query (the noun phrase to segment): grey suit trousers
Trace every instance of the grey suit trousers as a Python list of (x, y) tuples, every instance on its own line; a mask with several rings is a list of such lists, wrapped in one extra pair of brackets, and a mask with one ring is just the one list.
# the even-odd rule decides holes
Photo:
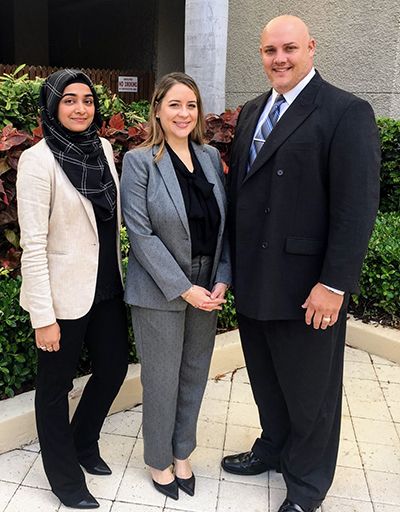
[[(205, 312), (189, 306), (184, 311), (165, 311), (132, 306), (132, 320), (138, 354), (141, 364), (141, 379), (143, 387), (143, 420), (144, 460), (149, 466), (162, 470), (166, 468), (173, 462), (173, 458), (182, 459), (188, 458), (196, 445), (196, 430), (197, 420), (207, 380), (209, 368), (216, 333), (217, 311)], [(192, 259), (192, 283), (207, 287), (212, 269), (212, 258), (203, 256)]]

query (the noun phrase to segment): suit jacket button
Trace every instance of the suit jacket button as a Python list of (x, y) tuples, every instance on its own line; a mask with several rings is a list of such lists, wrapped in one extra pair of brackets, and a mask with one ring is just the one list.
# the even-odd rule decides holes
[(268, 207), (264, 209), (264, 213), (267, 214), (269, 214), (271, 210), (269, 207)]
[(266, 240), (265, 242), (262, 243), (262, 248), (264, 249), (268, 248), (269, 244)]
[(284, 172), (282, 169), (278, 169), (280, 170), (277, 170), (276, 174), (279, 176), (281, 176), (285, 173)]

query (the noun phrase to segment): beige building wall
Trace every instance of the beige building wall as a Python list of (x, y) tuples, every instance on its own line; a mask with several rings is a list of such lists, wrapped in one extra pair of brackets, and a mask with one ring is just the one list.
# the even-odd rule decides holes
[(300, 16), (309, 25), (311, 33), (317, 40), (316, 67), (323, 77), (335, 85), (354, 93), (370, 101), (373, 106), (377, 116), (386, 116), (400, 119), (400, 0), (321, 0), (317, 2), (309, 0), (230, 0), (229, 6), (228, 42), (226, 84), (226, 108), (233, 108), (265, 91), (269, 86), (263, 73), (258, 51), (260, 31), (268, 20), (281, 14), (292, 14)]

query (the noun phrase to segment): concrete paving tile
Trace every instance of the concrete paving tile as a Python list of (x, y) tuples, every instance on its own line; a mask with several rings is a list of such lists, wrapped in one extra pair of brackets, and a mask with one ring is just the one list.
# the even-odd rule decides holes
[[(113, 502), (109, 500), (97, 499), (99, 503), (100, 507), (96, 509), (97, 511), (102, 512), (110, 512)], [(67, 512), (81, 510), (83, 509), (79, 509), (63, 506), (65, 505), (61, 505), (60, 509), (59, 507), (59, 512)]]
[(40, 451), (40, 446), (39, 442), (36, 442), (29, 444), (22, 447), (23, 450), (39, 453)]
[(371, 354), (371, 358), (374, 365), (378, 365), (394, 366), (398, 366), (398, 364), (392, 361), (385, 359), (373, 354)]
[(340, 436), (342, 440), (352, 441), (355, 442), (356, 440), (353, 425), (352, 418), (348, 417), (342, 417), (341, 426), (341, 431)]
[(112, 415), (107, 417), (105, 421), (102, 429), (102, 433), (115, 434), (124, 436), (137, 437), (140, 428), (142, 423), (142, 413), (134, 411), (126, 411), (118, 413)]
[(132, 412), (141, 412), (142, 414), (143, 410), (143, 404), (138, 404), (136, 405), (129, 410)]
[(202, 421), (198, 421), (197, 428), (197, 446), (200, 446), (212, 448), (221, 448), (224, 444), (226, 427), (224, 423), (217, 423)]
[(331, 488), (328, 494), (332, 497), (336, 497), (345, 498), (363, 501), (370, 501), (370, 498), (367, 484), (363, 470), (359, 469), (338, 466), (336, 469), (335, 477)]
[(396, 423), (393, 425), (395, 425), (399, 438), (400, 441), (400, 423)]
[(195, 496), (191, 497), (180, 490), (179, 496), (179, 500), (177, 501), (167, 498), (166, 503), (166, 508), (168, 509), (191, 512), (211, 512), (215, 511), (217, 503), (218, 495), (219, 481), (209, 478), (198, 477), (196, 480)]
[(282, 474), (275, 471), (270, 471), (269, 474), (269, 486), (272, 490), (272, 488), (286, 490), (286, 484), (285, 482)]
[(85, 473), (86, 480), (87, 486), (90, 491), (96, 498), (100, 498), (108, 500), (115, 500), (117, 492), (121, 483), (122, 478), (124, 474), (125, 466), (119, 466), (114, 464), (112, 467), (112, 474), (108, 476), (100, 476), (92, 475)]
[[(221, 469), (220, 477), (221, 481), (227, 481), (235, 483), (243, 483), (247, 485), (253, 485), (268, 486), (268, 472), (265, 472), (259, 475), (248, 476), (242, 475), (237, 475), (229, 473)], [(224, 451), (223, 456), (230, 455), (238, 452)]]
[[(176, 512), (177, 509), (167, 508), (166, 508), (162, 511), (165, 512)], [(186, 510), (180, 510), (180, 512), (190, 512), (192, 511)]]
[(231, 403), (234, 402), (253, 404), (255, 403), (254, 398), (250, 384), (238, 382), (232, 382)]
[[(396, 474), (400, 475), (400, 447), (388, 446), (365, 443), (359, 443), (359, 446), (362, 460), (365, 468), (372, 470)], [(399, 478), (399, 487), (400, 485), (400, 476)]]
[(341, 440), (340, 443), (338, 457), (337, 465), (347, 467), (362, 469), (362, 464), (358, 448), (357, 443), (353, 441)]
[(259, 417), (256, 405), (255, 404), (235, 403), (231, 402), (229, 405), (229, 408), (227, 420), (228, 425), (235, 425), (248, 426), (253, 427), (260, 428)]
[(393, 446), (399, 445), (399, 439), (394, 424), (389, 421), (381, 421), (354, 417), (353, 421), (356, 437), (358, 442), (362, 442)]
[(244, 367), (236, 370), (233, 375), (233, 380), (234, 382), (245, 383), (249, 384), (250, 382), (248, 374), (247, 369), (248, 368)]
[(366, 352), (359, 349), (354, 348), (347, 346), (346, 345), (345, 352), (345, 361), (360, 362), (370, 363), (371, 361), (369, 353)]
[(221, 482), (218, 501), (217, 512), (241, 512), (245, 509), (249, 511), (260, 511), (268, 510), (269, 506), (269, 495), (267, 487), (258, 486), (229, 482)]
[(164, 510), (161, 507), (149, 506), (141, 504), (140, 505), (129, 503), (124, 503), (116, 501), (112, 504), (111, 512), (161, 512)]
[(60, 502), (56, 496), (50, 491), (39, 489), (35, 489), (28, 487), (20, 486), (12, 498), (4, 512), (56, 512), (59, 508)]
[(370, 419), (374, 420), (391, 421), (391, 416), (389, 410), (388, 405), (385, 400), (375, 401), (367, 399), (367, 395), (365, 395), (364, 399), (358, 399), (348, 394), (348, 401), (350, 414), (354, 419), (354, 417)]
[(18, 487), (18, 484), (14, 483), (0, 481), (0, 511), (3, 511), (15, 493)]
[(229, 381), (209, 379), (211, 380), (208, 380), (204, 396), (204, 399), (210, 399), (228, 401), (230, 397), (231, 387), (231, 382)]
[(344, 370), (344, 379), (345, 383), (348, 379), (373, 380), (377, 380), (377, 376), (374, 369), (372, 363), (359, 362), (349, 361), (345, 361)]
[(342, 416), (350, 416), (350, 411), (348, 406), (347, 397), (344, 395), (342, 399)]
[(366, 476), (370, 490), (373, 502), (382, 503), (380, 504), (396, 505), (400, 511), (400, 487), (399, 482), (400, 480), (399, 475), (367, 470), (366, 471)]
[(190, 460), (194, 474), (197, 476), (199, 476), (211, 478), (218, 479), (220, 474), (221, 469), (222, 449), (211, 448), (201, 447), (197, 447), (191, 455)]
[(253, 445), (255, 441), (259, 436), (261, 432), (260, 428), (228, 424), (227, 427), (224, 448), (226, 450), (238, 453), (243, 452), (250, 450)]
[(399, 512), (399, 507), (396, 505), (389, 505), (374, 503), (374, 511), (377, 512)]
[(378, 364), (374, 365), (378, 378), (381, 383), (387, 382), (396, 383), (400, 383), (400, 365), (383, 365)]
[(38, 456), (38, 453), (21, 450), (14, 450), (0, 455), (0, 480), (16, 483), (21, 483)]
[(358, 501), (354, 500), (349, 500), (341, 498), (333, 498), (328, 496), (324, 501), (322, 505), (322, 512), (374, 512), (371, 502)]
[(155, 489), (152, 483), (150, 474), (147, 470), (130, 467), (126, 469), (126, 470), (116, 497), (116, 500), (125, 502), (162, 507), (164, 506), (166, 499), (162, 494)]
[(380, 384), (377, 380), (365, 380), (353, 378), (348, 378), (344, 384), (344, 386), (348, 400), (352, 398), (355, 399), (364, 400), (370, 402), (379, 402), (384, 401), (384, 396)]
[(264, 512), (264, 510), (269, 510), (269, 512), (276, 512), (286, 497), (286, 490), (270, 488), (269, 491), (269, 509), (262, 509), (262, 512)]
[(23, 485), (25, 485), (30, 487), (39, 488), (47, 490), (51, 490), (50, 485), (45, 474), (42, 461), (42, 457), (40, 455), (35, 461), (23, 481)]
[(102, 434), (99, 441), (100, 452), (102, 457), (112, 469), (114, 465), (121, 466), (119, 465), (125, 466), (129, 459), (133, 448), (137, 438), (111, 434)]
[(383, 391), (385, 397), (388, 403), (400, 403), (400, 383), (390, 383), (386, 382), (381, 384)]
[(400, 402), (388, 402), (387, 404), (390, 415), (394, 422), (399, 423), (400, 423)]
[(128, 462), (128, 467), (134, 467), (142, 469), (146, 469), (146, 465), (144, 461), (143, 454), (143, 439), (137, 439), (137, 440), (131, 454), (130, 458)]
[(203, 400), (199, 416), (199, 420), (204, 421), (221, 423), (225, 423), (226, 421), (228, 406), (229, 402), (220, 400), (208, 399)]

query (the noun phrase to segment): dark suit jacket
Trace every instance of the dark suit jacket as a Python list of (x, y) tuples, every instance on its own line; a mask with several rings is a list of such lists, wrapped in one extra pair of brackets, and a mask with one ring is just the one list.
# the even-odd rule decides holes
[(267, 140), (247, 174), (248, 154), (257, 122), (270, 93), (266, 93), (246, 103), (240, 114), (231, 155), (229, 179), (229, 221), (237, 312), (258, 320), (299, 319), (305, 316), (301, 306), (315, 284), (320, 282), (347, 292), (357, 292), (359, 275), (378, 207), (380, 155), (379, 139), (373, 111), (367, 102), (326, 82), (317, 73), (283, 115)]

